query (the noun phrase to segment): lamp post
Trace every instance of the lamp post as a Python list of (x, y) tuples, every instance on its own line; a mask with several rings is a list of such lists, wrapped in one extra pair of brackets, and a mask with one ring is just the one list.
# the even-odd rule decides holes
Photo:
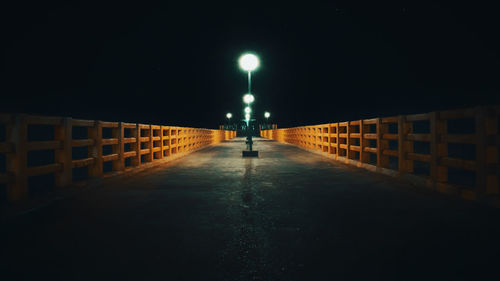
[(252, 138), (252, 134), (250, 129), (251, 113), (252, 112), (251, 108), (251, 104), (255, 99), (251, 92), (251, 72), (257, 69), (260, 64), (259, 60), (256, 55), (250, 54), (243, 54), (239, 59), (239, 65), (241, 69), (248, 72), (248, 92), (243, 98), (244, 103), (246, 103), (245, 114), (245, 119), (247, 126), (247, 142), (246, 140), (247, 148), (247, 152), (243, 151), (243, 156), (258, 156), (258, 151), (252, 152), (252, 147), (253, 143)]
[(232, 118), (232, 114), (231, 113), (227, 113), (226, 116), (226, 117), (228, 120), (228, 129), (230, 126), (230, 119)]
[(268, 120), (270, 116), (270, 113), (266, 111), (264, 114), (264, 116), (266, 119), (266, 129), (269, 129), (269, 124)]

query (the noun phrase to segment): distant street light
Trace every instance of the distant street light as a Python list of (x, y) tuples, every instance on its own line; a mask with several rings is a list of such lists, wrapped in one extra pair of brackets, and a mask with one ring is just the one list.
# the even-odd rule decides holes
[(250, 129), (251, 113), (252, 111), (250, 105), (254, 102), (255, 98), (251, 93), (251, 72), (255, 70), (259, 67), (260, 63), (258, 57), (251, 53), (242, 55), (239, 59), (239, 65), (241, 69), (248, 72), (248, 93), (244, 95), (243, 100), (247, 105), (245, 109), (245, 119), (247, 126), (247, 142), (246, 140), (247, 147), (247, 151), (243, 151), (243, 156), (258, 156), (258, 151), (252, 152), (252, 147), (253, 143), (252, 138), (252, 134)]
[(231, 113), (227, 113), (226, 116), (226, 117), (228, 120), (228, 129), (230, 126), (230, 119), (232, 118), (232, 114)]
[(243, 100), (246, 104), (250, 105), (249, 104), (253, 103), (255, 99), (253, 95), (251, 94), (245, 94), (243, 98)]
[(246, 55), (242, 55), (239, 60), (239, 64), (242, 69), (248, 72), (254, 71), (260, 64), (258, 57), (252, 54), (244, 54)]
[(268, 120), (270, 116), (270, 113), (266, 111), (264, 114), (264, 116), (266, 119), (266, 129), (269, 129), (269, 124)]

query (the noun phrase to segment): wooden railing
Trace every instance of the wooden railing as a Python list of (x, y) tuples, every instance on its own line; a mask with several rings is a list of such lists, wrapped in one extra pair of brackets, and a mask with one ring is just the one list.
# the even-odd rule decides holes
[[(392, 175), (404, 175), (413, 180), (424, 184), (441, 192), (457, 194), (467, 199), (497, 199), (499, 192), (499, 152), (500, 138), (498, 132), (500, 105), (459, 110), (453, 110), (411, 115), (405, 115), (300, 127), (260, 131), (262, 137), (296, 145), (300, 147), (316, 151), (353, 165)], [(449, 148), (457, 144), (471, 148), (468, 157), (449, 152)], [(448, 177), (452, 175), (459, 181), (467, 171), (471, 172), (472, 183), (468, 185), (460, 182), (451, 182)], [(416, 166), (425, 167), (424, 172), (416, 170)]]
[[(5, 160), (4, 171), (0, 170), (0, 183), (6, 186), (6, 195), (8, 200), (16, 200), (28, 196), (28, 181), (29, 177), (53, 173), (55, 186), (65, 186), (73, 182), (73, 170), (77, 168), (88, 167), (88, 177), (101, 177), (105, 172), (103, 168), (104, 163), (111, 162), (113, 171), (119, 171), (140, 166), (146, 162), (152, 162), (181, 156), (203, 147), (236, 137), (235, 132), (230, 131), (141, 124), (118, 122), (109, 122), (89, 120), (79, 120), (71, 118), (0, 114), (0, 129), (4, 131), (0, 133), (0, 161)], [(52, 163), (41, 165), (28, 165), (29, 152), (41, 150), (53, 152)], [(32, 128), (38, 126), (49, 127), (50, 140), (34, 141), (29, 139), (38, 139), (30, 135), (38, 132)], [(84, 157), (73, 157), (75, 148), (87, 148), (87, 152)], [(75, 129), (80, 133), (80, 138), (75, 138)]]

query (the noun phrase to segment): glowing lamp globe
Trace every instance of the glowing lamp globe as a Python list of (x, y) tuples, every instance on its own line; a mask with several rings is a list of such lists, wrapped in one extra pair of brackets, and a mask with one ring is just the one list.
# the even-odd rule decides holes
[(266, 117), (264, 118), (269, 118), (270, 117), (270, 113), (269, 112), (265, 112), (264, 116)]
[(253, 100), (255, 100), (253, 95), (251, 94), (246, 94), (245, 96), (244, 94), (243, 101), (248, 104), (249, 104), (253, 102), (255, 101)]
[(250, 107), (246, 107), (245, 109), (245, 113), (249, 114), (250, 112), (251, 114), (251, 108)]
[(227, 113), (226, 116), (228, 119), (232, 118), (232, 114), (231, 113)]
[(245, 116), (245, 120), (248, 121), (250, 120), (250, 114), (247, 113)]
[(240, 57), (239, 62), (240, 68), (246, 71), (250, 72), (256, 69), (260, 64), (258, 57), (252, 54), (245, 54)]

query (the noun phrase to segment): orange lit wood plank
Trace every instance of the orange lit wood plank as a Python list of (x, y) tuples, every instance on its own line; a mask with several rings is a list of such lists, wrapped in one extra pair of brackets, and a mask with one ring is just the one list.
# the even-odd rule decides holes
[(383, 154), (389, 156), (398, 157), (398, 151), (396, 150), (385, 149), (383, 152)]
[(103, 163), (104, 162), (105, 162), (117, 160), (119, 159), (119, 155), (117, 154), (108, 154), (110, 155), (106, 155), (102, 156)]
[(424, 162), (431, 162), (432, 158), (430, 154), (422, 154), (410, 152), (411, 153), (407, 153), (407, 158), (413, 160)]
[(102, 139), (102, 145), (114, 145), (118, 144), (118, 139), (116, 138), (108, 138), (106, 139)]
[(29, 126), (30, 124), (37, 125), (52, 125), (56, 126), (57, 125), (61, 125), (62, 123), (63, 118), (59, 117), (53, 117), (37, 116), (33, 116), (30, 115), (26, 116), (26, 122)]
[(72, 160), (72, 168), (79, 168), (89, 166), (93, 164), (94, 162), (94, 158), (86, 158), (84, 159)]
[(134, 143), (136, 142), (136, 138), (134, 137), (130, 137), (128, 138), (124, 138), (124, 142), (125, 144), (130, 143)]
[(26, 146), (27, 150), (31, 151), (32, 150), (49, 150), (58, 149), (62, 147), (62, 142), (60, 141), (35, 141), (33, 142), (28, 142)]
[(95, 121), (91, 120), (85, 120), (77, 119), (73, 119), (72, 122), (73, 126), (84, 127), (91, 127), (93, 126)]
[(90, 146), (94, 145), (94, 140), (92, 139), (81, 139), (79, 140), (72, 140), (72, 146), (75, 147), (79, 147)]
[(398, 140), (398, 134), (396, 134), (384, 133), (382, 136), (383, 139), (386, 140)]
[(353, 151), (359, 151), (357, 152), (361, 151), (361, 147), (359, 146), (354, 145), (350, 145), (350, 150)]
[(363, 122), (364, 125), (368, 125), (377, 124), (377, 122), (378, 118), (374, 118), (370, 119), (364, 119)]
[(410, 122), (417, 121), (422, 121), (429, 120), (430, 118), (430, 114), (428, 113), (424, 113), (422, 114), (406, 115), (406, 120)]
[(27, 175), (30, 176), (35, 176), (53, 173), (61, 171), (63, 167), (61, 163), (52, 163), (54, 164), (42, 165), (44, 166), (29, 167), (27, 170)]
[(377, 151), (377, 148), (369, 147), (365, 147), (362, 149), (366, 152), (373, 153), (377, 153), (378, 149)]
[(103, 128), (117, 128), (119, 124), (117, 123), (119, 122), (109, 122), (101, 121), (101, 124)]
[(396, 116), (392, 117), (387, 117), (381, 118), (383, 124), (384, 122), (384, 124), (391, 123), (397, 123), (398, 121), (398, 117)]
[(135, 129), (137, 124), (133, 123), (123, 123), (124, 128), (127, 129)]
[(408, 140), (415, 141), (424, 141), (428, 142), (431, 141), (431, 134), (418, 134), (410, 133), (406, 136)]
[(127, 158), (136, 156), (136, 151), (127, 151), (129, 152), (124, 152), (124, 158)]

